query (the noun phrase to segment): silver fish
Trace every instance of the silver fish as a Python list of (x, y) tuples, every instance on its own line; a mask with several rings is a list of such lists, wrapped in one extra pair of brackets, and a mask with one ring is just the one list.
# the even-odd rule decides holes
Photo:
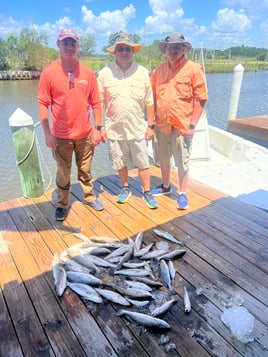
[(123, 246), (126, 246), (126, 244), (120, 241), (114, 241), (112, 242), (102, 243), (101, 246), (111, 249), (117, 249)]
[(184, 311), (186, 314), (190, 313), (191, 309), (191, 304), (188, 292), (186, 286), (184, 286), (183, 291), (183, 295), (184, 307)]
[(152, 298), (152, 294), (148, 291), (135, 288), (124, 288), (117, 286), (113, 286), (113, 288), (119, 292), (121, 294), (128, 297), (137, 299)]
[(182, 246), (184, 246), (187, 244), (183, 241), (178, 241), (174, 236), (167, 232), (156, 229), (153, 229), (153, 232), (157, 235), (170, 241), (174, 243), (176, 243)]
[(135, 251), (139, 251), (141, 249), (143, 242), (144, 234), (142, 231), (138, 233), (135, 238), (134, 245), (134, 249)]
[(54, 283), (54, 289), (57, 296), (62, 296), (67, 285), (67, 277), (66, 272), (61, 261), (59, 253), (55, 253), (53, 258), (52, 275), (53, 273)]
[(148, 285), (144, 283), (139, 281), (125, 280), (125, 282), (129, 287), (138, 289), (143, 290), (152, 291), (152, 288)]
[(148, 285), (152, 286), (156, 288), (158, 288), (162, 286), (162, 283), (161, 282), (152, 280), (146, 277), (140, 276), (131, 276), (132, 281), (133, 280), (142, 282)]
[(183, 256), (186, 252), (187, 251), (180, 249), (182, 250), (174, 250), (165, 254), (161, 256), (157, 257), (157, 260), (165, 259), (166, 260), (177, 258)]
[(103, 284), (103, 281), (100, 279), (91, 274), (83, 273), (79, 272), (67, 271), (67, 277), (68, 281), (74, 282), (91, 285), (96, 286)]
[(52, 274), (55, 282), (55, 280), (56, 280), (59, 273), (59, 271), (58, 271), (60, 266), (62, 266), (61, 257), (59, 253), (55, 253), (53, 257), (52, 268)]
[(170, 329), (170, 325), (165, 321), (161, 319), (157, 318), (144, 314), (136, 312), (126, 310), (122, 309), (119, 309), (115, 315), (120, 316), (124, 315), (139, 324), (148, 327), (163, 329)]
[(168, 266), (171, 279), (174, 280), (176, 275), (176, 271), (172, 260), (169, 260), (168, 262)]
[(145, 266), (149, 264), (151, 262), (149, 261), (143, 261), (141, 262), (124, 262), (122, 265), (127, 268), (140, 268)]
[(127, 301), (128, 301), (134, 306), (138, 307), (142, 307), (148, 305), (150, 302), (150, 300), (138, 300), (127, 298), (126, 297)]
[(152, 311), (151, 315), (155, 317), (156, 316), (162, 315), (163, 314), (167, 312), (177, 301), (177, 299), (172, 299), (165, 302), (165, 303), (160, 306), (156, 308)]
[(92, 247), (96, 247), (101, 246), (96, 243), (89, 241), (84, 241), (79, 243), (78, 243), (71, 246), (66, 249), (67, 253), (69, 249), (74, 254), (75, 254), (75, 250), (79, 253), (86, 249), (90, 249)]
[(86, 267), (71, 259), (68, 260), (64, 261), (64, 266), (67, 271), (71, 271), (85, 273), (89, 273), (93, 270)]
[(113, 257), (125, 255), (124, 254), (133, 248), (133, 245), (131, 244), (125, 244), (121, 246), (117, 249), (108, 255), (106, 257), (107, 260)]
[(167, 250), (160, 249), (156, 249), (140, 257), (140, 259), (157, 259), (158, 257), (163, 255), (167, 253)]
[(105, 289), (96, 288), (95, 290), (102, 296), (108, 300), (121, 305), (127, 306), (131, 305), (130, 304), (124, 297), (117, 293), (111, 290)]
[(89, 254), (91, 253), (91, 251), (101, 247), (94, 245), (90, 244), (83, 242), (85, 243), (76, 244), (72, 246), (67, 248), (66, 250), (70, 258), (76, 255)]
[(134, 257), (141, 257), (148, 253), (151, 249), (154, 244), (155, 243), (150, 243), (143, 248), (139, 250), (134, 252)]
[(103, 301), (102, 297), (98, 294), (94, 288), (90, 286), (85, 284), (68, 282), (67, 284), (69, 288), (85, 299), (96, 303), (102, 303)]
[(119, 263), (122, 258), (122, 256), (115, 256), (117, 257), (112, 257), (108, 259), (106, 257), (103, 259), (105, 259), (111, 263)]
[(131, 247), (131, 249), (124, 254), (117, 265), (117, 269), (121, 269), (122, 265), (126, 262), (129, 261), (133, 254), (134, 248), (135, 247)]
[(160, 263), (160, 276), (161, 280), (166, 287), (171, 291), (173, 290), (172, 287), (170, 275), (168, 266), (165, 260), (161, 260)]
[(55, 292), (58, 297), (62, 296), (64, 292), (67, 285), (67, 275), (65, 269), (61, 266), (60, 265), (58, 272), (58, 274), (55, 281)]
[(148, 271), (144, 269), (123, 269), (114, 272), (114, 275), (118, 275), (133, 276), (147, 276), (151, 275), (150, 271)]
[(113, 237), (96, 236), (90, 236), (90, 240), (94, 242), (103, 243), (120, 242), (120, 239)]
[(105, 247), (96, 247), (92, 249), (91, 249), (89, 253), (93, 255), (97, 255), (97, 256), (110, 254), (111, 252), (111, 250)]
[(72, 234), (77, 238), (85, 242), (90, 242), (90, 238), (84, 235), (85, 234), (77, 233)]
[(87, 255), (76, 255), (72, 256), (72, 259), (78, 263), (86, 267), (91, 271), (89, 272), (98, 272), (100, 271), (98, 267), (92, 262)]
[(92, 256), (91, 254), (87, 256), (88, 260), (94, 264), (95, 266), (106, 267), (116, 268), (116, 265), (113, 264), (105, 259), (103, 259), (97, 256), (93, 255)]

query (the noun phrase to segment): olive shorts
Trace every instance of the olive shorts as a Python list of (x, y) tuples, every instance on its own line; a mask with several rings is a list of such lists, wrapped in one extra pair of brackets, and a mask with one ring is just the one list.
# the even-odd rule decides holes
[(192, 138), (185, 137), (177, 132), (177, 131), (174, 127), (170, 134), (163, 133), (157, 130), (156, 127), (153, 144), (154, 150), (154, 158), (156, 162), (170, 163), (172, 156), (173, 156), (176, 167), (184, 170), (185, 171), (189, 169), (189, 165), (190, 157), (192, 149)]

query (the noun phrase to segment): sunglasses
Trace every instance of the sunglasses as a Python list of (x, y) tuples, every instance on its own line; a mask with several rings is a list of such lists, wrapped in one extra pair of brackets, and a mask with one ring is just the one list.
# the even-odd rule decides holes
[(132, 47), (126, 46), (128, 47), (119, 46), (115, 49), (119, 52), (125, 52), (129, 53), (132, 52)]
[(74, 73), (73, 71), (69, 71), (68, 73), (69, 87), (70, 88), (74, 88)]
[(177, 51), (181, 50), (185, 47), (182, 43), (182, 45), (178, 44), (173, 45), (169, 44), (167, 46), (166, 44), (166, 49), (169, 50)]
[(75, 48), (77, 44), (77, 42), (75, 41), (66, 40), (62, 40), (61, 43), (63, 47), (68, 47)]

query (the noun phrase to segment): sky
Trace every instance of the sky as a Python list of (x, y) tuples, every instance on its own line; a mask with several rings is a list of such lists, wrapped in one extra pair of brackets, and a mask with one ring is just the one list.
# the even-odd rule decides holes
[(262, 48), (268, 48), (268, 0), (115, 0), (48, 0), (42, 1), (0, 0), (0, 38), (5, 39), (8, 34), (12, 32), (18, 35), (23, 28), (33, 29), (40, 33), (47, 33), (50, 47), (55, 47), (58, 31), (64, 27), (71, 27), (81, 36), (94, 35), (97, 45), (96, 52), (101, 53), (102, 48), (108, 44), (110, 34), (123, 30), (140, 35), (142, 45), (149, 45), (155, 40), (162, 40), (169, 34), (176, 31), (181, 32), (187, 41), (191, 43), (194, 48), (202, 47), (210, 49), (219, 49), (223, 50), (235, 46), (250, 46)]

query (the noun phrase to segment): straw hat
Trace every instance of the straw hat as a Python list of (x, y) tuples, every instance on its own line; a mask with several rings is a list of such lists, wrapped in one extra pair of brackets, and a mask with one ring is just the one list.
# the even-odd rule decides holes
[(134, 42), (133, 35), (130, 34), (125, 32), (121, 32), (115, 37), (115, 41), (113, 45), (105, 49), (111, 54), (114, 54), (117, 45), (122, 44), (130, 46), (134, 48), (134, 52), (137, 53), (141, 50), (141, 44), (138, 44)]

